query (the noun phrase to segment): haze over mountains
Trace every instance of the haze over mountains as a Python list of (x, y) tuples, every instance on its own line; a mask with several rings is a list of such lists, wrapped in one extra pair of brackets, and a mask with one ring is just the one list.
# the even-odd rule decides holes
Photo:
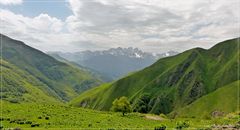
[(47, 52), (54, 57), (61, 57), (77, 64), (91, 69), (97, 72), (104, 77), (105, 80), (108, 81), (114, 80), (124, 76), (131, 72), (139, 70), (152, 64), (159, 59), (165, 57), (172, 56), (177, 54), (177, 52), (173, 51), (169, 51), (165, 53), (157, 54), (155, 54), (144, 52), (136, 48), (128, 47), (130, 48), (123, 48), (120, 47), (116, 48), (112, 48), (108, 50), (100, 51), (85, 51), (72, 53), (54, 52)]

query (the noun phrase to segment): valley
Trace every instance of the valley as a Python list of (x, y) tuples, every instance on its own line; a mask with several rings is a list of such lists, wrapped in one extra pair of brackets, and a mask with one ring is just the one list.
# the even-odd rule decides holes
[(240, 130), (240, 13), (240, 0), (0, 0), (0, 130)]
[[(232, 39), (220, 43), (207, 50), (199, 48), (195, 48), (184, 52), (174, 56), (161, 59), (152, 65), (142, 70), (127, 76), (114, 82), (97, 87), (83, 93), (78, 97), (74, 99), (69, 103), (73, 106), (80, 106), (100, 110), (110, 110), (113, 101), (117, 98), (123, 96), (128, 97), (133, 106), (134, 111), (143, 113), (168, 114), (172, 112), (177, 111), (181, 108), (189, 105), (200, 100), (204, 96), (212, 93), (221, 88), (225, 88), (225, 86), (232, 86), (233, 84), (236, 93), (231, 96), (236, 98), (228, 98), (230, 104), (225, 107), (235, 108), (230, 111), (238, 111), (240, 106), (238, 106), (232, 102), (236, 102), (239, 97), (239, 81), (240, 77), (239, 76), (239, 45), (238, 39)], [(212, 97), (212, 95), (208, 97), (216, 98), (213, 103), (218, 102), (218, 104), (225, 104), (223, 100), (218, 100), (218, 97)], [(226, 106), (220, 105), (215, 109), (221, 109)], [(177, 112), (172, 116), (181, 116)], [(207, 110), (207, 114), (211, 114), (211, 112)], [(202, 104), (198, 104), (201, 106), (194, 106), (197, 107), (202, 107)], [(200, 111), (204, 113), (204, 110)]]
[[(2, 42), (1, 77), (1, 129), (65, 129), (139, 129), (218, 129), (225, 128), (240, 129), (239, 116), (239, 95), (240, 91), (239, 86), (240, 82), (239, 71), (239, 38), (227, 40), (219, 43), (209, 49), (195, 48), (173, 56), (162, 58), (153, 64), (141, 70), (129, 74), (115, 81), (107, 82), (96, 72), (94, 72), (90, 69), (56, 55), (52, 57), (17, 40), (12, 39), (2, 34)], [(112, 108), (114, 101), (117, 105), (117, 112)], [(124, 102), (118, 102), (115, 100), (124, 97)], [(123, 110), (127, 108), (124, 103), (128, 104), (129, 110)]]

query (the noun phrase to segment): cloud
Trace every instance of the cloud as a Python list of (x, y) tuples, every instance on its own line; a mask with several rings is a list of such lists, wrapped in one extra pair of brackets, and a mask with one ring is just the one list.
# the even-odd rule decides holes
[(0, 10), (1, 22), (4, 33), (26, 41), (30, 45), (46, 51), (76, 51), (88, 49), (92, 50), (105, 49), (113, 47), (137, 47), (146, 51), (159, 53), (171, 50), (183, 51), (195, 47), (201, 47), (208, 48), (220, 41), (239, 36), (239, 7), (238, 9), (239, 1), (237, 0), (217, 0), (203, 0), (199, 1), (193, 0), (110, 0), (68, 0), (69, 7), (72, 11), (72, 15), (68, 16), (65, 20), (61, 20), (55, 17), (42, 13), (35, 17), (28, 17), (18, 14), (16, 14), (8, 10)]
[(23, 0), (0, 0), (0, 4), (5, 5), (13, 5), (22, 4)]
[(159, 7), (151, 7), (140, 5), (131, 6), (131, 4), (126, 6), (127, 5), (116, 4), (118, 3), (112, 3), (104, 1), (105, 2), (94, 0), (89, 1), (83, 0), (85, 1), (81, 1), (81, 6), (78, 6), (70, 1), (70, 5), (74, 5), (76, 6), (71, 6), (74, 14), (73, 16), (68, 17), (67, 21), (70, 26), (77, 25), (74, 27), (80, 27), (78, 28), (74, 28), (75, 30), (73, 31), (80, 30), (91, 30), (89, 29), (96, 31), (109, 31), (120, 28), (124, 29), (131, 28), (137, 28), (141, 26), (148, 26), (165, 24), (179, 20), (181, 17), (171, 12), (166, 9)]
[(238, 26), (239, 14), (237, 12), (239, 2), (236, 0), (231, 0), (227, 1), (223, 0), (216, 1), (212, 0), (204, 0), (200, 1), (192, 0), (188, 0), (184, 1), (180, 0), (165, 0), (161, 1), (157, 0), (117, 0), (113, 1), (109, 0), (82, 0), (77, 4), (73, 4), (77, 2), (69, 1), (74, 15), (68, 17), (66, 21), (67, 27), (71, 32), (81, 32), (87, 40), (88, 39), (97, 46), (110, 47), (120, 46), (124, 47), (131, 46), (138, 47), (147, 51), (151, 51), (160, 52), (170, 50), (184, 51), (193, 47), (201, 47), (208, 48), (220, 41), (239, 36)]
[[(44, 50), (49, 47), (48, 43), (52, 44), (50, 40), (49, 36), (53, 35), (57, 35), (62, 34), (63, 27), (64, 23), (60, 20), (54, 17), (52, 17), (47, 14), (41, 14), (37, 16), (32, 18), (23, 16), (24, 15), (16, 14), (8, 10), (6, 10), (0, 9), (0, 23), (1, 33), (5, 34), (9, 36), (26, 42), (35, 47), (37, 47)], [(59, 42), (60, 41), (56, 42), (59, 43)], [(56, 44), (59, 45), (61, 44)]]
[[(54, 17), (52, 17), (47, 14), (41, 14), (38, 16), (32, 18), (23, 16), (23, 15), (13, 13), (13, 12), (6, 10), (0, 9), (0, 17), (1, 23), (3, 23), (2, 27), (5, 28), (5, 31), (12, 31), (11, 27), (12, 28), (15, 28), (20, 31), (24, 32), (29, 31), (40, 33), (53, 32), (58, 33), (56, 32), (60, 32), (63, 26), (63, 22), (60, 20)], [(5, 27), (6, 26), (8, 27)]]

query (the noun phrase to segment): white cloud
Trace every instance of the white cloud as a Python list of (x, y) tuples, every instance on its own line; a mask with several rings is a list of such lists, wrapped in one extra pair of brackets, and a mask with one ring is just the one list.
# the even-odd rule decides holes
[(1, 22), (4, 33), (26, 41), (29, 44), (39, 48), (45, 51), (53, 50), (68, 51), (77, 51), (87, 49), (95, 50), (100, 49), (107, 49), (111, 47), (127, 47), (131, 46), (140, 48), (146, 51), (159, 52), (164, 52), (170, 50), (184, 51), (193, 47), (201, 47), (208, 48), (220, 41), (239, 36), (239, 0), (197, 0), (125, 0), (68, 0), (70, 9), (74, 13), (63, 21), (47, 14), (40, 14), (33, 18), (13, 13), (13, 12), (5, 10), (0, 10)]
[(71, 5), (76, 5), (72, 9), (74, 15), (70, 16), (67, 21), (67, 27), (75, 32), (84, 32), (84, 36), (97, 46), (111, 47), (120, 46), (124, 47), (131, 46), (137, 47), (149, 51), (157, 51), (176, 50), (181, 51), (195, 47), (201, 47), (208, 48), (218, 42), (229, 38), (238, 37), (239, 35), (238, 27), (239, 23), (239, 14), (237, 13), (239, 9), (236, 5), (240, 5), (237, 0), (220, 0), (216, 1), (212, 0), (203, 0), (199, 1), (193, 0), (146, 0), (114, 0), (116, 1), (108, 0), (79, 0), (80, 4), (73, 4), (77, 2), (69, 1)]
[(0, 4), (5, 5), (13, 5), (22, 4), (23, 0), (0, 0)]
[(68, 36), (64, 41), (62, 38), (64, 34), (62, 31), (64, 28), (64, 22), (54, 17), (52, 17), (47, 14), (41, 14), (38, 16), (32, 18), (30, 17), (26, 17), (22, 15), (18, 14), (16, 14), (8, 10), (6, 10), (0, 9), (0, 27), (1, 33), (5, 34), (11, 37), (21, 40), (34, 47), (38, 48), (42, 50), (46, 50), (50, 49), (49, 46), (58, 46), (62, 44), (69, 43), (67, 42)]
[(79, 10), (79, 9), (81, 6), (82, 5), (80, 0), (69, 0), (69, 4), (71, 9), (72, 10), (74, 15), (77, 15), (77, 13)]
[(33, 31), (38, 33), (53, 32), (55, 33), (61, 31), (62, 28), (64, 23), (60, 20), (54, 17), (52, 17), (47, 14), (40, 14), (40, 15), (33, 18), (23, 16), (23, 15), (13, 13), (13, 12), (6, 10), (0, 9), (0, 15), (2, 26), (3, 27), (7, 30), (4, 31), (14, 31), (4, 26), (6, 26), (16, 28), (23, 31)]

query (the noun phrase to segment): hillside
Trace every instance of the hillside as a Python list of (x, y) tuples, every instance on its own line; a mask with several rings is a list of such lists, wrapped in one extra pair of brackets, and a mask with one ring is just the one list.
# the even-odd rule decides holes
[(160, 114), (158, 113), (168, 113), (188, 105), (203, 96), (213, 92), (219, 88), (220, 88), (239, 79), (238, 71), (239, 50), (238, 39), (232, 39), (220, 43), (207, 50), (199, 48), (191, 49), (175, 56), (164, 58), (159, 60), (152, 65), (140, 71), (125, 77), (115, 82), (95, 88), (83, 93), (77, 98), (70, 102), (71, 105), (80, 106), (101, 110), (109, 110), (114, 99), (123, 96), (127, 96), (131, 101), (135, 111)]
[(8, 101), (12, 103), (26, 102), (30, 102), (47, 103), (45, 102), (52, 103), (59, 103), (60, 101), (58, 95), (57, 95), (50, 89), (44, 84), (39, 81), (39, 80), (25, 72), (19, 69), (15, 66), (3, 60), (2, 60), (0, 66), (1, 64), (1, 70), (0, 74), (2, 75), (1, 95), (2, 99)]
[[(240, 96), (240, 89), (239, 84), (240, 86), (240, 80), (238, 80), (223, 87), (218, 89), (217, 90), (198, 99), (196, 101), (189, 105), (179, 110), (177, 115), (181, 117), (201, 117), (206, 118), (210, 113), (210, 115), (214, 115), (214, 113), (224, 114), (237, 111), (240, 110), (239, 102)], [(175, 112), (171, 113), (174, 114), (174, 113)]]
[[(33, 77), (38, 83), (40, 89), (48, 92), (52, 96), (57, 97), (61, 100), (67, 101), (75, 97), (80, 93), (94, 86), (96, 86), (103, 82), (86, 71), (78, 69), (78, 68), (59, 61), (51, 57), (40, 51), (30, 47), (20, 41), (15, 40), (1, 34), (2, 40), (2, 50), (1, 54), (4, 61), (12, 65), (19, 70), (20, 70), (27, 76)], [(14, 72), (11, 72), (11, 68), (8, 73), (10, 75), (3, 75), (3, 78), (10, 81), (15, 80), (22, 80), (23, 75), (18, 78), (20, 79), (15, 79)], [(15, 84), (10, 82), (6, 82), (6, 86), (16, 86)], [(18, 91), (21, 91), (21, 85)], [(9, 88), (7, 92), (11, 93)], [(11, 80), (7, 78), (11, 76)]]

